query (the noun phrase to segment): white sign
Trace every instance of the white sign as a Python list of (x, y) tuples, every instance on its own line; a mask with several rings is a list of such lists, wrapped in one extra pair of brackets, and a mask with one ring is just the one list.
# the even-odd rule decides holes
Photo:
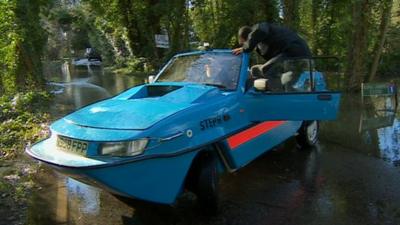
[(161, 35), (157, 34), (156, 33), (155, 38), (156, 47), (161, 48), (169, 48), (169, 40), (168, 35)]

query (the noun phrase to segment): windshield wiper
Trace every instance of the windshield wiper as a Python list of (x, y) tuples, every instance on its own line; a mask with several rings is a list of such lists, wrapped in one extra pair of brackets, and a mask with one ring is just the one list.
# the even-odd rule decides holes
[(226, 89), (226, 86), (222, 85), (222, 84), (208, 83), (202, 83), (203, 85), (212, 86), (223, 89)]

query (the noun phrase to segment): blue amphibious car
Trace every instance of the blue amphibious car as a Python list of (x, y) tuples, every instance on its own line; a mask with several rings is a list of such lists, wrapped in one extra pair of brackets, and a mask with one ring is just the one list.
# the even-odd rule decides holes
[[(336, 119), (341, 93), (327, 90), (325, 85), (320, 89), (313, 84), (313, 73), (298, 71), (284, 71), (283, 66), (279, 78), (280, 90), (271, 91), (269, 80), (256, 78), (251, 75), (250, 55), (242, 54), (238, 56), (232, 55), (230, 50), (210, 50), (193, 52), (176, 55), (168, 62), (151, 83), (134, 87), (108, 99), (87, 106), (56, 121), (50, 126), (51, 137), (38, 143), (26, 151), (30, 156), (51, 166), (61, 172), (84, 182), (102, 187), (116, 195), (164, 204), (172, 204), (183, 191), (189, 190), (197, 195), (200, 203), (215, 207), (217, 200), (218, 173), (233, 172), (246, 165), (259, 156), (292, 136), (296, 136), (300, 146), (314, 145), (318, 137), (318, 121)], [(307, 83), (308, 88), (299, 88)], [(322, 80), (322, 72), (317, 76)], [(307, 75), (308, 82), (303, 81)]]

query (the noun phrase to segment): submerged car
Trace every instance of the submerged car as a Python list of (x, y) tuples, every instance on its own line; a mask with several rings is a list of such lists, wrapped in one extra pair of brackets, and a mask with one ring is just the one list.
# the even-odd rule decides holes
[[(304, 73), (295, 74), (291, 71), (288, 79), (288, 71), (282, 71), (282, 87), (295, 86), (297, 88), (284, 88), (280, 91), (270, 91), (267, 79), (253, 79), (250, 68), (250, 55), (245, 53), (238, 56), (232, 55), (230, 50), (209, 50), (179, 54), (173, 57), (150, 83), (134, 87), (108, 99), (87, 106), (56, 121), (50, 126), (51, 136), (47, 139), (33, 145), (27, 152), (30, 156), (51, 166), (63, 173), (86, 183), (102, 187), (116, 195), (164, 204), (173, 204), (179, 195), (187, 190), (194, 192), (198, 197), (199, 202), (211, 208), (216, 207), (217, 197), (218, 174), (225, 172), (233, 172), (245, 166), (264, 153), (293, 136), (296, 136), (300, 146), (312, 146), (317, 142), (319, 126), (317, 120), (334, 120), (337, 116), (340, 98), (339, 92), (315, 88), (299, 88), (298, 78), (304, 79)], [(313, 74), (308, 71), (309, 80), (313, 80)]]

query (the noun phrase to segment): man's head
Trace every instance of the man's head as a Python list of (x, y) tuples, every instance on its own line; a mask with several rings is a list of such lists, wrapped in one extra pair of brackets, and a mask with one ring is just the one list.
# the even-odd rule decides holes
[(238, 36), (239, 44), (242, 45), (247, 41), (249, 35), (252, 31), (252, 28), (249, 26), (244, 26), (239, 29)]

